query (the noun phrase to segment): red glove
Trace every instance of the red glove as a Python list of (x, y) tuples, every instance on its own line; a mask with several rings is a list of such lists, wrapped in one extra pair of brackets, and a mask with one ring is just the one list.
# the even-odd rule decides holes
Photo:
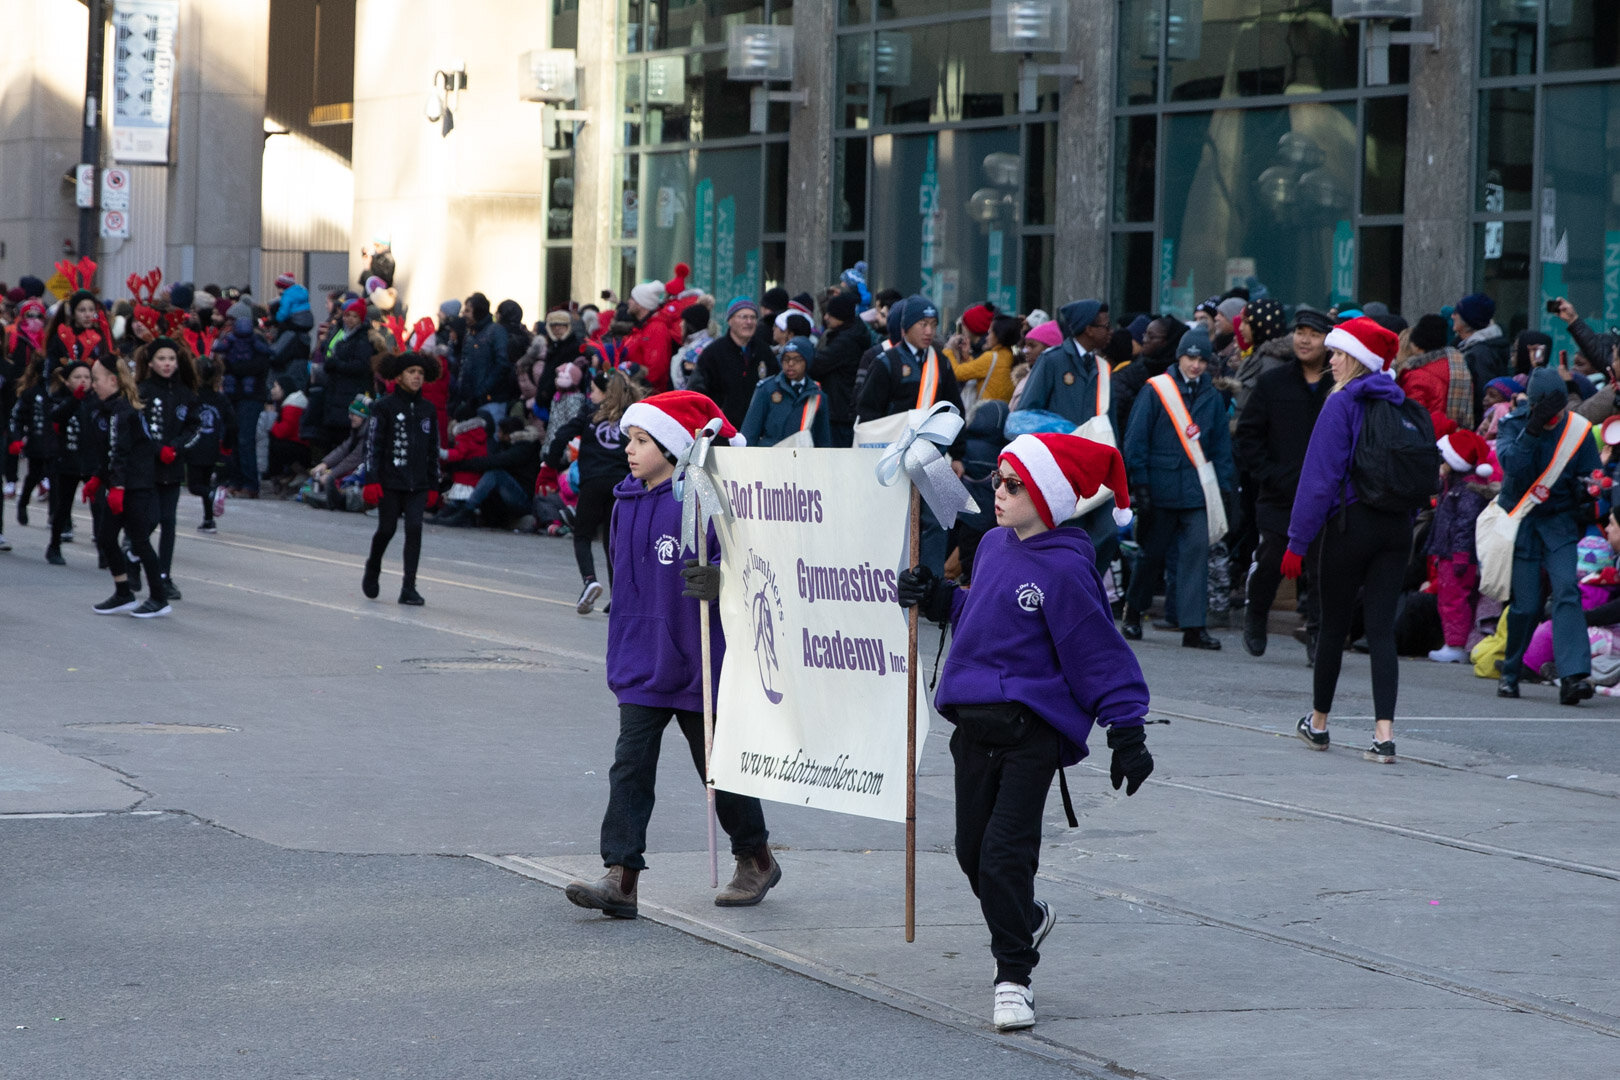
[(1289, 549), (1284, 555), (1281, 562), (1281, 573), (1286, 579), (1293, 580), (1298, 579), (1303, 570), (1303, 561), (1301, 556)]
[(24, 439), (19, 439), (12, 442), (8, 448), (8, 453), (13, 456), (18, 456), (22, 454), (26, 440)]
[(81, 400), (86, 397), (88, 390), (88, 386), (75, 386), (72, 391), (74, 397)]
[(166, 445), (161, 447), (159, 454), (159, 460), (165, 465), (174, 463), (177, 456), (175, 449), (171, 446)]
[(113, 487), (107, 491), (107, 506), (114, 515), (122, 515), (124, 511), (124, 487)]
[(426, 500), (426, 505), (428, 509), (433, 509), (438, 507), (441, 501), (441, 494), (436, 490), (430, 490), (427, 495)]
[(376, 507), (380, 502), (383, 495), (383, 490), (380, 484), (376, 483), (368, 483), (362, 489), (362, 497), (367, 506)]
[(91, 477), (85, 481), (81, 498), (84, 503), (89, 504), (94, 498), (101, 486), (101, 480), (97, 477)]

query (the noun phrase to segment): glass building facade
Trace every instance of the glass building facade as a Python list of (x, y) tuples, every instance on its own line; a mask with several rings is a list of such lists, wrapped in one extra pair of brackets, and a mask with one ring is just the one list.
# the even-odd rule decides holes
[[(1202, 298), (1233, 286), (1258, 283), (1287, 303), (1440, 306), (1477, 287), (1499, 300), (1500, 322), (1509, 330), (1546, 323), (1545, 299), (1565, 294), (1594, 321), (1620, 324), (1620, 3), (1614, 0), (1430, 0), (1441, 43), (1389, 48), (1388, 82), (1369, 82), (1369, 23), (1332, 18), (1332, 0), (1070, 0), (1069, 21), (1107, 28), (1067, 54), (1036, 59), (1079, 62), (1083, 81), (1042, 76), (1032, 112), (1019, 111), (1019, 56), (991, 51), (989, 0), (798, 0), (800, 70), (820, 81), (795, 85), (826, 104), (818, 110), (771, 104), (767, 132), (751, 132), (748, 84), (728, 80), (725, 37), (731, 26), (793, 24), (792, 0), (613, 0), (613, 100), (601, 118), (611, 137), (608, 285), (667, 278), (678, 261), (692, 265), (690, 282), (724, 299), (780, 284), (812, 292), (865, 259), (872, 285), (931, 295), (949, 317), (988, 298), (1002, 308), (1051, 310), (1078, 292), (1104, 292), (1116, 312), (1169, 311), (1187, 317)], [(547, 294), (567, 288), (573, 166), (568, 132), (548, 158)], [(825, 228), (789, 232), (789, 191), (826, 199)], [(1078, 205), (1058, 183), (1095, 183), (1076, 163), (1105, 158), (1104, 190), (1087, 191), (1085, 222), (1061, 207)], [(553, 0), (555, 46), (570, 47), (578, 34), (578, 0)], [(1437, 164), (1408, 157), (1459, 136), (1467, 149)], [(790, 185), (789, 160), (824, 162), (825, 174)], [(824, 280), (785, 281), (786, 267), (812, 265)], [(1456, 243), (1436, 249), (1427, 238), (1437, 227)], [(1413, 237), (1414, 198), (1426, 239)], [(1433, 189), (1429, 166), (1456, 196)]]

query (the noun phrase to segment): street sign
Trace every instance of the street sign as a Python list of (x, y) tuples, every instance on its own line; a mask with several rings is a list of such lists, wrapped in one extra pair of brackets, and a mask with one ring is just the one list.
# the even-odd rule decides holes
[(65, 275), (58, 271), (46, 283), (47, 291), (58, 300), (64, 299), (73, 292), (73, 286)]
[(75, 203), (78, 208), (90, 208), (94, 206), (95, 165), (86, 164), (78, 164), (75, 170)]
[(130, 180), (128, 170), (117, 168), (107, 168), (102, 171), (101, 186), (101, 205), (104, 210), (128, 211), (130, 194)]
[(130, 236), (128, 218), (125, 212), (117, 210), (104, 210), (101, 217), (100, 236), (105, 239), (126, 239)]

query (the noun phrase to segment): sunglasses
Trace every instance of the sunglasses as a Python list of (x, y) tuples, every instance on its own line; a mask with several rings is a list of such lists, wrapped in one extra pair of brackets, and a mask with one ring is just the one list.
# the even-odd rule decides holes
[(1023, 481), (1015, 477), (1006, 476), (998, 472), (992, 475), (991, 481), (993, 489), (1005, 489), (1010, 497), (1016, 498), (1026, 489)]

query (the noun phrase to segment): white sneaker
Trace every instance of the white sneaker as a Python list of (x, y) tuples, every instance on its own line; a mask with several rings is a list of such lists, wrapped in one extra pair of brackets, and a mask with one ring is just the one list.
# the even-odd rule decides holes
[(1028, 987), (1011, 982), (996, 983), (994, 994), (993, 1023), (998, 1032), (1031, 1028), (1035, 1022), (1033, 1010), (1033, 993)]
[(17, 484), (11, 481), (4, 482), (4, 498), (15, 498)]
[(576, 612), (582, 615), (589, 614), (602, 594), (603, 586), (594, 580), (585, 583), (580, 596), (576, 604)]
[(1431, 651), (1427, 654), (1430, 660), (1439, 663), (1456, 663), (1468, 661), (1471, 655), (1468, 649), (1461, 647), (1445, 646), (1439, 649)]
[(12, 550), (12, 545), (0, 534), (0, 552), (8, 552)]

